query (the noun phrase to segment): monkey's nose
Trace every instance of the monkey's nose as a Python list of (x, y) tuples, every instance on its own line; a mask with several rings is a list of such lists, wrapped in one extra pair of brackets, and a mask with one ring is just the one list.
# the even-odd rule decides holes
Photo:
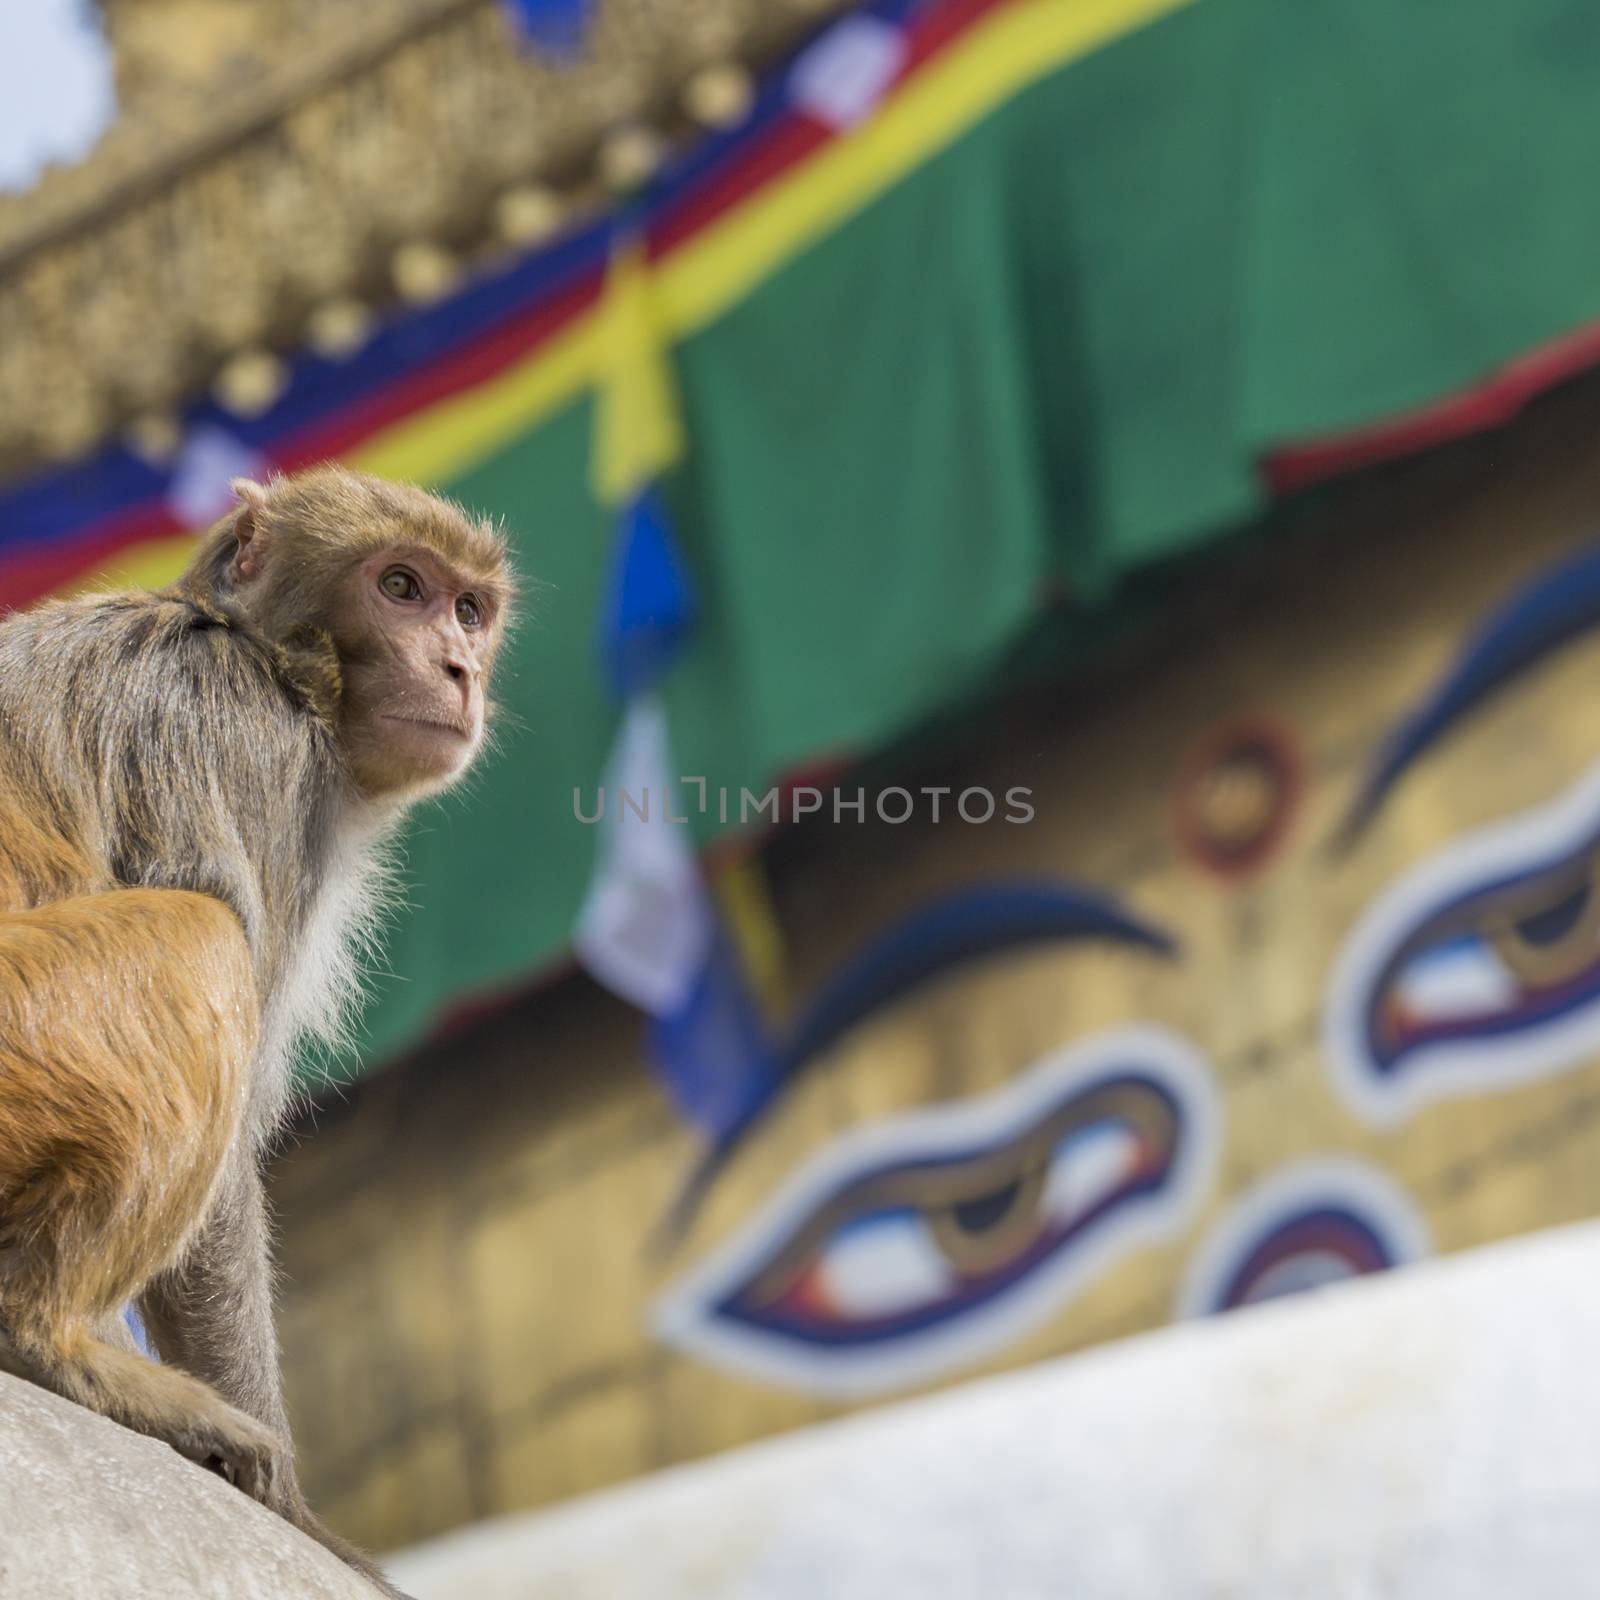
[(474, 699), (474, 689), (478, 676), (478, 670), (469, 658), (452, 652), (444, 656), (441, 663), (446, 676), (458, 690), (463, 711), (470, 711)]
[(477, 679), (481, 671), (480, 665), (475, 661), (470, 651), (448, 647), (441, 652), (441, 663), (446, 676), (455, 682), (466, 684)]

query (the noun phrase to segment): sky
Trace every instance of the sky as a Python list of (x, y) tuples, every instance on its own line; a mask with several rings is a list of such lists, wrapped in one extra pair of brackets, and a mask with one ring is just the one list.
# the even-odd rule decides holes
[(90, 0), (0, 0), (0, 192), (29, 188), (47, 162), (72, 162), (85, 155), (110, 121), (115, 109), (111, 54)]

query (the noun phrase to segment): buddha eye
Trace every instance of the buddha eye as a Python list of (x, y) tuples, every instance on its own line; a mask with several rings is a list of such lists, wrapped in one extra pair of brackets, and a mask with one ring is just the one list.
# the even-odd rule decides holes
[(413, 601), (421, 598), (422, 590), (420, 582), (412, 572), (402, 567), (394, 567), (385, 571), (379, 581), (380, 588), (389, 597), (398, 601)]
[(1508, 894), (1502, 907), (1484, 913), (1478, 925), (1502, 963), (1517, 981), (1532, 989), (1556, 987), (1579, 977), (1594, 961), (1600, 948), (1600, 891), (1597, 887), (1600, 851), (1595, 851), (1532, 879), (1521, 894)]
[(1183, 1226), (1207, 1183), (1216, 1148), (1209, 1072), (1180, 1039), (1158, 1028), (1129, 1028), (1102, 1035), (1046, 1059), (993, 1095), (921, 1109), (850, 1132), (817, 1154), (734, 1242), (666, 1293), (656, 1312), (657, 1331), (671, 1342), (712, 1362), (819, 1394), (862, 1396), (926, 1381), (985, 1356), (1059, 1310), (1088, 1282), (1136, 1248)]
[(1003, 1264), (1037, 1234), (1041, 1224), (1041, 1205), (1045, 1195), (1047, 1170), (1044, 1162), (1023, 1158), (995, 1179), (964, 1195), (957, 1195), (928, 1213), (928, 1223), (937, 1249), (954, 1271), (973, 1276)]
[(457, 598), (455, 605), (455, 613), (457, 620), (463, 628), (470, 630), (477, 629), (482, 624), (482, 612), (478, 600), (473, 595), (462, 595)]
[(1380, 896), (1353, 931), (1335, 969), (1325, 1015), (1325, 1036), (1339, 1082), (1356, 1106), (1377, 1121), (1392, 1121), (1425, 1099), (1500, 1088), (1582, 1063), (1600, 1047), (1600, 771), (1599, 767), (1556, 803), (1466, 837), (1438, 852)]

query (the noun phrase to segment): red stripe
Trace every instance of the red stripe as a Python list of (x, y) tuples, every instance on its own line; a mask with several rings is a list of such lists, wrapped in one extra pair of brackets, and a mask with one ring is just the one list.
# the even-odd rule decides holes
[[(273, 447), (273, 461), (286, 469), (343, 454), (385, 428), (420, 410), (491, 380), (523, 360), (598, 302), (604, 286), (604, 269), (596, 267), (553, 299), (544, 299), (415, 374), (332, 419), (324, 419)], [(786, 119), (726, 173), (717, 186), (717, 203), (694, 206), (695, 227), (704, 227), (729, 206), (811, 150), (815, 142), (796, 152), (788, 138), (795, 119)], [(667, 244), (652, 238), (651, 255), (660, 256), (681, 240)]]
[(1424, 408), (1366, 427), (1271, 451), (1263, 461), (1264, 476), (1275, 493), (1283, 494), (1365, 466), (1419, 452), (1468, 435), (1506, 425), (1537, 395), (1600, 363), (1600, 324), (1594, 324), (1545, 345), (1511, 363), (1482, 384)]
[[(287, 469), (346, 453), (386, 427), (443, 400), (489, 381), (524, 359), (597, 302), (604, 287), (604, 268), (595, 268), (554, 299), (544, 299), (454, 352), (367, 400), (278, 443), (272, 451), (274, 463)], [(794, 119), (786, 119), (719, 180), (716, 203), (694, 206), (695, 227), (704, 227), (720, 213), (815, 147), (814, 143), (797, 152), (791, 149)], [(688, 235), (682, 230), (669, 244), (652, 239), (651, 255), (662, 255)]]
[(667, 212), (665, 221), (651, 230), (649, 253), (651, 260), (663, 259), (756, 190), (769, 183), (832, 140), (832, 135), (821, 125), (807, 118), (789, 115), (779, 119), (750, 152)]
[(50, 541), (27, 553), (8, 554), (0, 562), (0, 610), (16, 609), (58, 589), (130, 546), (182, 531), (163, 501), (141, 506), (95, 525), (87, 536), (73, 538), (70, 542)]
[(908, 54), (900, 76), (902, 82), (934, 56), (941, 52), (989, 12), (1003, 9), (1016, 0), (953, 0), (950, 4), (938, 7), (919, 18), (915, 26), (907, 31)]
[[(273, 461), (285, 469), (343, 454), (386, 427), (418, 411), (492, 379), (530, 355), (598, 301), (604, 285), (604, 268), (595, 268), (554, 299), (547, 299), (506, 321), (455, 352), (332, 419), (324, 419), (273, 447)], [(712, 201), (684, 208), (699, 229), (732, 205), (826, 140), (812, 138), (800, 145), (793, 135), (807, 131), (787, 117), (719, 180)], [(651, 256), (660, 256), (683, 241), (689, 230), (678, 228), (670, 241), (652, 236)]]
[[(668, 212), (664, 221), (651, 231), (650, 259), (662, 259), (745, 198), (839, 137), (833, 129), (801, 112), (784, 117), (742, 158)], [(960, 0), (924, 15), (906, 32), (907, 54), (889, 92), (893, 92), (991, 10), (998, 10), (1014, 0)]]
[(534, 350), (598, 300), (604, 276), (597, 270), (553, 300), (544, 300), (448, 356), (430, 363), (410, 378), (395, 383), (364, 402), (343, 410), (337, 417), (322, 420), (273, 444), (271, 451), (273, 463), (285, 470), (343, 454), (379, 431), (451, 395), (487, 382)]

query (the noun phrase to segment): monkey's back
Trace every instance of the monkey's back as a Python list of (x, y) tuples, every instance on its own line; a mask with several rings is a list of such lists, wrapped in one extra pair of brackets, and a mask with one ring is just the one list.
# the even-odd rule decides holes
[(131, 593), (50, 602), (0, 622), (0, 908), (18, 909), (116, 886), (181, 888), (215, 895), (257, 933), (302, 867), (307, 828), (333, 801), (340, 777), (326, 729), (308, 713), (274, 662), (272, 650), (235, 619), (172, 594)]

